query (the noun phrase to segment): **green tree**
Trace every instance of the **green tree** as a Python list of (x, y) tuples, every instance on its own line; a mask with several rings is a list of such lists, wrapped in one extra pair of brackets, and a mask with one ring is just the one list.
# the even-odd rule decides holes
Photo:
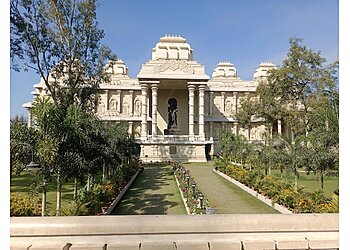
[(295, 136), (300, 134), (304, 135), (311, 131), (311, 117), (316, 109), (320, 106), (320, 96), (334, 96), (337, 92), (336, 86), (338, 63), (326, 64), (326, 59), (322, 57), (320, 52), (316, 52), (302, 45), (302, 39), (292, 37), (290, 40), (290, 48), (286, 58), (278, 69), (270, 69), (267, 81), (261, 81), (257, 88), (258, 100), (243, 100), (237, 116), (243, 126), (248, 127), (252, 117), (263, 118), (270, 130), (272, 125), (278, 120), (283, 118), (290, 128)]
[(324, 177), (327, 172), (338, 171), (339, 165), (339, 97), (337, 93), (331, 96), (328, 94), (320, 97), (319, 104), (313, 111), (310, 117), (311, 130), (308, 135), (308, 147), (310, 155), (309, 159), (310, 163), (307, 170), (311, 170), (319, 174), (322, 190), (324, 187)]
[(75, 102), (85, 109), (94, 109), (97, 103), (97, 96), (98, 84), (106, 78), (104, 67), (107, 58), (115, 58), (107, 47), (101, 44), (101, 40), (104, 36), (103, 30), (99, 29), (96, 17), (96, 0), (11, 0), (10, 5), (11, 50), (12, 65), (15, 70), (26, 69), (31, 69), (38, 73), (45, 84), (54, 103), (65, 108)]
[(242, 135), (236, 135), (234, 134), (230, 131), (226, 130), (222, 130), (220, 133), (219, 149), (223, 157), (228, 159), (231, 161), (239, 162), (242, 164), (247, 154), (247, 150), (246, 148), (247, 142), (246, 138)]

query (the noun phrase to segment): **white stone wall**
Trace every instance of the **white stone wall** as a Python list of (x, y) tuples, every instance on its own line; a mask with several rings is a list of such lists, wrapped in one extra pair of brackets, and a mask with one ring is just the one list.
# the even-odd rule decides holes
[[(238, 124), (235, 116), (241, 105), (242, 100), (249, 98), (253, 99), (257, 98), (255, 91), (259, 83), (266, 80), (269, 70), (276, 68), (272, 63), (266, 62), (259, 65), (252, 76), (252, 80), (246, 81), (239, 78), (238, 71), (234, 65), (227, 61), (220, 61), (213, 71), (211, 79), (205, 72), (205, 67), (199, 63), (193, 60), (193, 50), (183, 37), (176, 35), (163, 36), (152, 50), (152, 59), (143, 65), (136, 79), (131, 79), (128, 74), (128, 68), (122, 60), (109, 61), (105, 67), (106, 71), (110, 76), (110, 82), (100, 83), (101, 92), (96, 114), (102, 119), (115, 122), (123, 121), (128, 123), (129, 132), (134, 134), (136, 138), (141, 138), (142, 128), (146, 131), (141, 139), (143, 144), (154, 138), (148, 137), (152, 132), (152, 127), (157, 129), (155, 136), (163, 136), (168, 123), (168, 100), (173, 97), (177, 100), (178, 106), (177, 120), (181, 135), (189, 135), (189, 88), (194, 89), (194, 137), (199, 135), (199, 123), (203, 121), (203, 116), (199, 116), (199, 85), (204, 92), (204, 135), (200, 139), (212, 144), (211, 137), (216, 142), (219, 138), (219, 133), (223, 128), (243, 135), (248, 139), (249, 134), (251, 140), (261, 140), (266, 127), (260, 122), (252, 121), (250, 130), (243, 128)], [(35, 96), (49, 96), (44, 82), (34, 84), (35, 90), (31, 93)], [(186, 152), (197, 160), (197, 154), (204, 154), (204, 149), (197, 145), (194, 152)], [(142, 98), (141, 83), (144, 92), (147, 105), (146, 114), (142, 116)], [(155, 97), (157, 101), (156, 112), (152, 116), (152, 101)], [(191, 147), (187, 146), (179, 147), (180, 152), (188, 151)], [(162, 145), (161, 149), (168, 154), (167, 147)], [(148, 153), (156, 157), (154, 149)], [(145, 152), (152, 149), (149, 145)], [(285, 133), (289, 133), (285, 126)], [(31, 107), (27, 102), (26, 107)]]

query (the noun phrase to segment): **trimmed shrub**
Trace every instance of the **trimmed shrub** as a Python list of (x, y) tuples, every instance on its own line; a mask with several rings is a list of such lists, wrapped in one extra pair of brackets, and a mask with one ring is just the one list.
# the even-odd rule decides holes
[(265, 176), (256, 171), (249, 171), (227, 163), (225, 168), (222, 163), (214, 166), (220, 171), (251, 188), (261, 194), (266, 196), (275, 202), (286, 207), (296, 213), (328, 213), (339, 212), (339, 196), (335, 193), (333, 198), (329, 199), (325, 197), (322, 191), (316, 191), (311, 193), (303, 191), (302, 187), (296, 190), (290, 182), (283, 180), (274, 178), (271, 176)]
[(37, 197), (33, 197), (28, 195), (17, 194), (11, 193), (10, 198), (10, 216), (40, 216), (41, 214), (41, 206), (40, 201)]

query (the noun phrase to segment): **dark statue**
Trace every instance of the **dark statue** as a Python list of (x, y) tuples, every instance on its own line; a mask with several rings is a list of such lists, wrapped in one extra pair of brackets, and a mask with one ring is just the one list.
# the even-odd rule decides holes
[(180, 131), (179, 130), (177, 127), (177, 111), (178, 113), (177, 104), (177, 100), (174, 98), (170, 98), (168, 102), (168, 122), (167, 129), (165, 129), (164, 133), (167, 135), (175, 134), (179, 134)]
[(172, 98), (168, 100), (168, 124), (167, 128), (169, 129), (178, 127), (177, 126), (177, 103), (176, 99)]

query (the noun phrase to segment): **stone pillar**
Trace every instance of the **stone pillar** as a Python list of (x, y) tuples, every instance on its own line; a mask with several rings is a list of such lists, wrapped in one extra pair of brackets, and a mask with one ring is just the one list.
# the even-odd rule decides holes
[(225, 111), (225, 92), (221, 92), (221, 110), (223, 114)]
[(130, 101), (131, 99), (130, 104), (130, 116), (133, 116), (134, 114), (134, 92), (133, 90), (129, 90), (130, 96)]
[(190, 140), (194, 140), (194, 93), (195, 87), (194, 85), (190, 85), (188, 86), (189, 96), (189, 138)]
[(239, 124), (235, 123), (233, 124), (233, 128), (235, 135), (238, 135), (238, 125)]
[(156, 136), (157, 134), (157, 107), (158, 103), (157, 100), (158, 84), (153, 84), (151, 85), (152, 91), (152, 136)]
[(128, 129), (128, 133), (131, 134), (133, 133), (133, 123), (134, 122), (130, 121), (127, 123), (129, 124)]
[(121, 106), (122, 108), (121, 101), (121, 90), (117, 90), (117, 103), (118, 101), (117, 106), (117, 113), (119, 113), (120, 115), (121, 111)]
[(212, 116), (213, 114), (213, 100), (214, 92), (210, 91), (209, 94), (209, 115)]
[(214, 136), (213, 133), (213, 127), (214, 123), (212, 122), (209, 123), (210, 129), (210, 139), (212, 140)]
[(141, 140), (146, 140), (147, 135), (148, 133), (147, 124), (147, 120), (148, 98), (148, 85), (146, 84), (141, 84), (142, 101), (141, 118)]
[(205, 87), (204, 85), (200, 85), (199, 88), (199, 120), (198, 118), (199, 124), (199, 137), (204, 140), (205, 139), (204, 126), (204, 95)]
[(232, 95), (233, 93), (233, 104), (234, 110), (233, 114), (237, 114), (237, 92), (233, 92)]
[(30, 108), (26, 109), (28, 110), (28, 119), (27, 126), (28, 128), (32, 127), (32, 116), (31, 109)]
[(278, 135), (281, 136), (282, 134), (282, 123), (280, 119), (278, 121)]
[(108, 110), (109, 104), (109, 100), (108, 102), (109, 98), (109, 90), (106, 90), (105, 93), (105, 112), (109, 111)]
[(148, 88), (147, 93), (147, 117), (150, 117), (150, 108), (149, 108), (151, 104), (150, 103), (150, 93), (148, 92), (150, 92)]

